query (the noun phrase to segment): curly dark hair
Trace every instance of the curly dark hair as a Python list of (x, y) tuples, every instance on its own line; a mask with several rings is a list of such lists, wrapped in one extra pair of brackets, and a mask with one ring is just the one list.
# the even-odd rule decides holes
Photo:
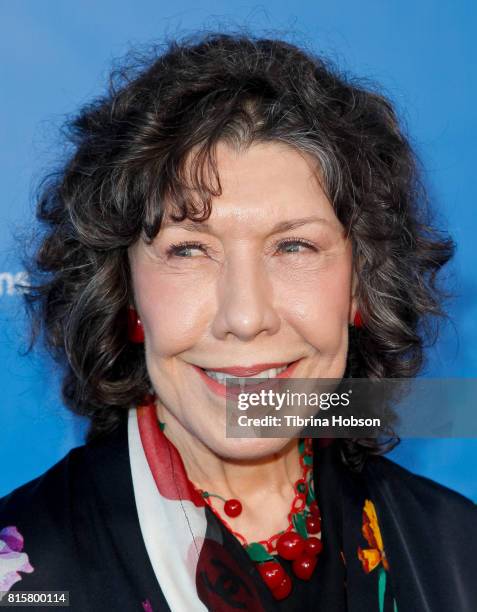
[[(450, 237), (433, 227), (419, 164), (390, 102), (373, 88), (342, 74), (327, 61), (291, 43), (244, 34), (208, 32), (174, 40), (144, 56), (133, 55), (112, 72), (108, 93), (82, 108), (66, 126), (73, 151), (60, 171), (46, 178), (40, 187), (36, 213), (42, 229), (40, 243), (29, 260), (30, 282), (25, 297), (32, 324), (30, 350), (43, 332), (45, 346), (64, 369), (62, 391), (65, 404), (73, 411), (90, 418), (89, 441), (115, 428), (123, 412), (141, 400), (152, 388), (145, 365), (144, 347), (128, 342), (126, 312), (133, 300), (127, 249), (142, 236), (151, 241), (160, 229), (165, 196), (175, 203), (177, 219), (205, 220), (211, 213), (211, 198), (222, 193), (214, 153), (219, 140), (244, 149), (254, 142), (279, 141), (317, 158), (324, 188), (337, 216), (352, 239), (354, 265), (359, 277), (358, 302), (365, 326), (351, 329), (345, 377), (378, 379), (413, 377), (423, 368), (425, 343), (436, 341), (439, 329), (430, 322), (446, 316), (442, 304), (447, 295), (437, 283), (436, 274), (453, 255), (456, 246)], [(382, 454), (394, 445), (370, 439), (341, 439), (341, 457), (352, 469), (359, 469), (368, 453)], [(186, 176), (185, 161), (193, 149), (192, 172)]]

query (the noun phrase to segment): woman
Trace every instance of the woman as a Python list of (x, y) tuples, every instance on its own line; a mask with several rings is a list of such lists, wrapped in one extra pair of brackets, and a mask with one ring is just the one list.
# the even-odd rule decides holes
[(70, 125), (74, 152), (62, 171), (42, 189), (37, 215), (47, 228), (33, 262), (39, 277), (27, 293), (36, 335), (43, 328), (47, 345), (64, 369), (63, 399), (70, 408), (92, 420), (86, 445), (75, 449), (42, 476), (0, 499), (0, 580), (9, 597), (17, 591), (68, 591), (72, 610), (246, 610), (463, 611), (476, 609), (476, 512), (472, 501), (425, 478), (416, 476), (382, 456), (392, 446), (375, 439), (325, 440), (269, 438), (234, 439), (225, 437), (224, 376), (278, 378), (408, 378), (420, 372), (429, 317), (444, 314), (435, 275), (452, 256), (454, 245), (428, 224), (414, 156), (388, 100), (345, 79), (319, 59), (283, 41), (219, 34), (175, 43), (152, 60), (113, 75), (110, 93), (82, 109)]

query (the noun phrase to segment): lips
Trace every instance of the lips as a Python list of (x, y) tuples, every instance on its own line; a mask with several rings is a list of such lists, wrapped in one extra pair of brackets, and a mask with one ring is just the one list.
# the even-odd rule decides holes
[(263, 363), (250, 366), (247, 367), (243, 366), (220, 368), (211, 367), (206, 369), (214, 371), (220, 372), (234, 376), (243, 377), (253, 376), (261, 372), (266, 370), (279, 368), (289, 365), (287, 364), (291, 362), (274, 362), (270, 363)]
[[(238, 393), (243, 392), (238, 384), (230, 385), (227, 389), (226, 385), (219, 382), (209, 377), (202, 368), (191, 364), (194, 369), (200, 376), (210, 390), (220, 397), (236, 398)], [(290, 363), (286, 369), (275, 377), (268, 379), (264, 379), (260, 384), (247, 384), (244, 390), (248, 393), (253, 392), (257, 392), (264, 387), (269, 389), (274, 380), (291, 377), (298, 364), (302, 358)], [(265, 370), (273, 368), (282, 367), (287, 364), (283, 362), (276, 362), (268, 364), (261, 364), (258, 366), (251, 366), (247, 368), (214, 368), (214, 370), (230, 374), (234, 376), (246, 376), (243, 372), (252, 370), (254, 373), (247, 376), (251, 376)], [(238, 371), (242, 372), (240, 374), (234, 374)]]

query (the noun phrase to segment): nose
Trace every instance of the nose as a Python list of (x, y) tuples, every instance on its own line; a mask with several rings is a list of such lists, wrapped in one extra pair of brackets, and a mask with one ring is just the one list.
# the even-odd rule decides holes
[(218, 339), (225, 339), (230, 335), (244, 341), (249, 341), (259, 334), (263, 333), (272, 335), (280, 329), (280, 318), (273, 304), (273, 291), (265, 270), (257, 261), (250, 258), (238, 258), (233, 261), (228, 260), (218, 281), (218, 304), (212, 327), (212, 332)]

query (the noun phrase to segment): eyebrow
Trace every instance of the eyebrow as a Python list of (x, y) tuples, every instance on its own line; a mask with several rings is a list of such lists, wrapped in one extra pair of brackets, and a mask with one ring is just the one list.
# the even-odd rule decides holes
[[(286, 221), (282, 221), (274, 225), (268, 235), (272, 235), (278, 233), (291, 230), (304, 225), (312, 223), (321, 223), (332, 227), (333, 225), (328, 219), (316, 216), (305, 217)], [(176, 227), (187, 231), (205, 233), (213, 233), (209, 223), (206, 221), (201, 222), (197, 221), (189, 220), (182, 222), (175, 222), (168, 220), (163, 223), (162, 227)]]

